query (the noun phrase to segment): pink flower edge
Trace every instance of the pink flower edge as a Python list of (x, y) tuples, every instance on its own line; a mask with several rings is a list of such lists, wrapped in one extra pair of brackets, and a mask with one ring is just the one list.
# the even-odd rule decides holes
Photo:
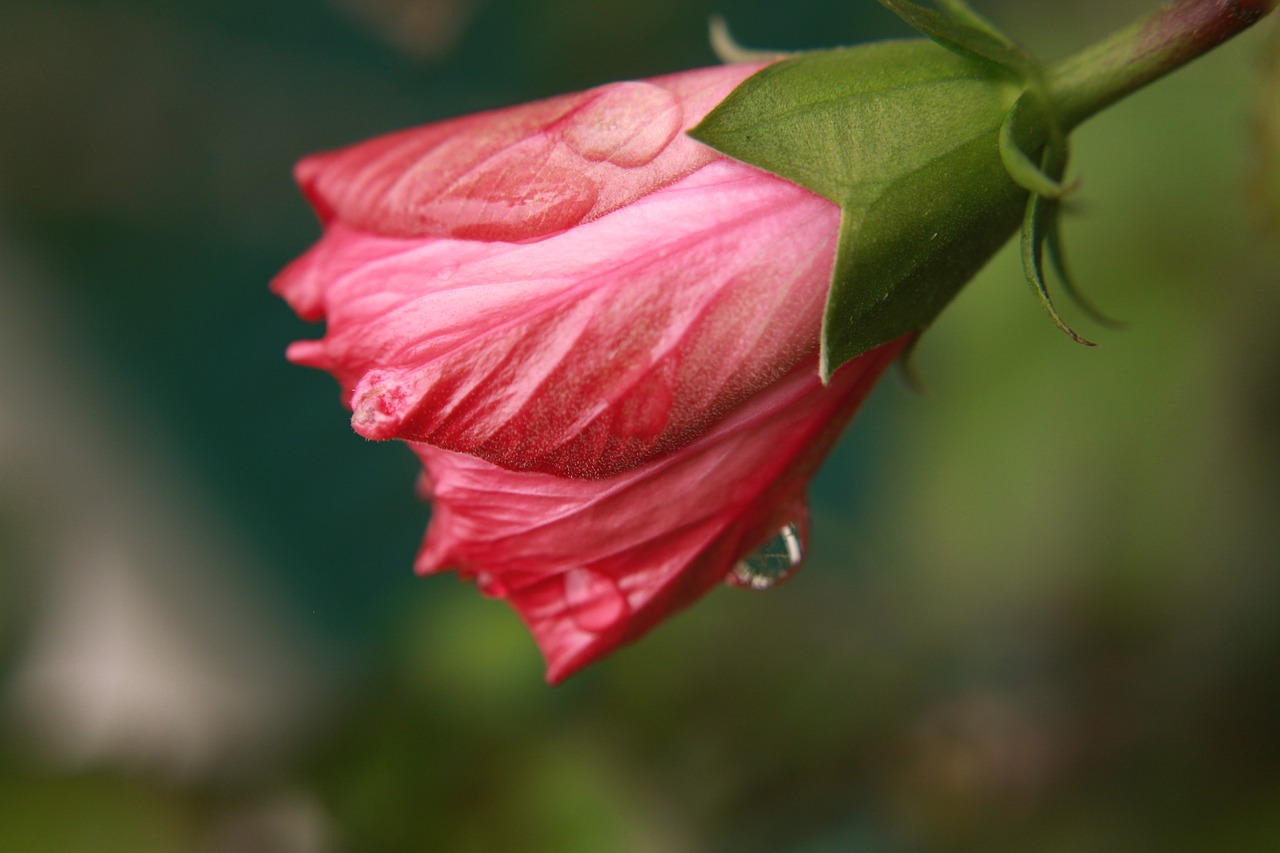
[(479, 242), (446, 237), (394, 238), (366, 234), (339, 222), (329, 225), (321, 242), (279, 276), (272, 285), (303, 317), (327, 319), (326, 336), (289, 347), (291, 361), (331, 371), (340, 382), (356, 431), (370, 439), (399, 438), (475, 455), (502, 467), (586, 478), (611, 476), (687, 444), (747, 399), (814, 354), (834, 254), (840, 211), (816, 195), (744, 164), (722, 158), (606, 217), (532, 243)]
[(433, 515), (416, 567), (423, 574), (455, 569), (489, 596), (505, 599), (525, 622), (547, 662), (547, 681), (557, 683), (587, 664), (636, 639), (725, 580), (737, 563), (804, 511), (805, 492), (809, 479), (873, 384), (906, 342), (900, 340), (873, 350), (840, 369), (829, 386), (820, 384), (813, 363), (806, 363), (732, 413), (703, 436), (679, 450), (621, 474), (598, 480), (572, 480), (536, 472), (513, 472), (473, 457), (419, 444), (410, 444), (425, 466), (423, 489), (433, 502)]
[(477, 240), (521, 241), (541, 238), (598, 218), (697, 170), (720, 155), (684, 135), (761, 64), (715, 66), (639, 81), (624, 81), (532, 103), (470, 115), (382, 136), (363, 143), (306, 158), (295, 169), (295, 177), (325, 224), (338, 220), (367, 233), (404, 237), (445, 236)]

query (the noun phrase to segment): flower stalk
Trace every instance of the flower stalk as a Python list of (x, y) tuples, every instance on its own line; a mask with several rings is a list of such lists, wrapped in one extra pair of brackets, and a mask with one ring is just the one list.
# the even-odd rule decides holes
[(1247, 29), (1275, 10), (1278, 0), (1176, 0), (1082, 50), (1048, 67), (1045, 81), (1064, 129), (1069, 130), (1122, 98), (1183, 65)]

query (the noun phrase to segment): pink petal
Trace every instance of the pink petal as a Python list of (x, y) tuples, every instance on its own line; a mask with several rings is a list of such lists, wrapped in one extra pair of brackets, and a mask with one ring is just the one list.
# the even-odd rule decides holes
[(690, 173), (720, 156), (683, 134), (761, 65), (732, 65), (697, 70), (644, 81), (622, 82), (529, 104), (459, 118), (385, 136), (344, 149), (307, 158), (296, 169), (296, 177), (324, 222), (335, 219), (359, 230), (390, 236), (449, 236), (479, 240), (519, 241), (542, 237), (596, 219)]
[(405, 239), (371, 236), (341, 223), (330, 224), (322, 241), (282, 273), (273, 286), (303, 317), (328, 319), (325, 338), (292, 345), (290, 359), (335, 373), (351, 406), (355, 430), (372, 439), (401, 438), (474, 455), (506, 468), (578, 477), (610, 476), (689, 443), (745, 400), (813, 356), (834, 254), (839, 212), (834, 205), (794, 185), (735, 161), (722, 159), (617, 211), (544, 240), (519, 244), (428, 237)]
[(712, 430), (680, 450), (623, 473), (601, 480), (572, 480), (536, 472), (512, 472), (475, 458), (419, 444), (411, 445), (428, 470), (423, 485), (434, 501), (432, 520), (417, 565), (422, 573), (454, 568), (476, 580), (486, 594), (507, 599), (528, 625), (548, 664), (548, 680), (554, 682), (639, 636), (725, 579), (736, 563), (801, 511), (808, 480), (849, 417), (905, 341), (898, 341), (874, 350), (842, 368), (827, 388), (820, 385), (812, 358), (718, 423)]

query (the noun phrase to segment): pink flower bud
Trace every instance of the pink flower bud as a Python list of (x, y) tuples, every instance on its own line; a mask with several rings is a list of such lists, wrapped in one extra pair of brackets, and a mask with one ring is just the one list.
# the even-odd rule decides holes
[(419, 570), (459, 569), (492, 595), (508, 599), (531, 627), (555, 680), (634, 637), (702, 594), (801, 509), (806, 482), (838, 430), (900, 345), (898, 341), (851, 362), (825, 387), (817, 379), (818, 338), (841, 218), (838, 206), (790, 182), (720, 154), (684, 135), (758, 66), (725, 66), (597, 89), (409, 130), (302, 161), (296, 175), (324, 224), (323, 239), (276, 278), (272, 286), (303, 318), (327, 321), (325, 337), (291, 345), (289, 359), (334, 373), (362, 436), (409, 440), (427, 468), (435, 507)]

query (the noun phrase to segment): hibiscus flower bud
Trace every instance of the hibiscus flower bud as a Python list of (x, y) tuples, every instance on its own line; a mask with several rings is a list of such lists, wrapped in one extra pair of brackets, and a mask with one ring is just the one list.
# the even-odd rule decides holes
[(759, 66), (732, 66), (626, 83), (398, 133), (300, 163), (297, 177), (325, 225), (324, 239), (281, 274), (273, 286), (303, 317), (327, 320), (325, 338), (292, 345), (291, 360), (332, 371), (342, 385), (356, 431), (371, 439), (400, 438), (473, 455), (505, 468), (584, 478), (614, 475), (689, 443), (738, 406), (815, 354), (840, 213), (835, 205), (794, 184), (718, 154), (683, 133)]
[[(739, 64), (623, 83), (404, 131), (301, 161), (295, 174), (325, 228), (320, 242), (276, 277), (272, 287), (304, 318), (327, 321), (324, 338), (292, 344), (289, 359), (333, 372), (361, 436), (407, 441), (423, 463), (422, 491), (435, 508), (416, 568), (425, 574), (452, 568), (517, 609), (545, 656), (554, 681), (636, 637), (726, 579), (757, 586), (744, 559), (783, 530), (783, 562), (798, 560), (804, 544), (805, 488), (823, 455), (885, 367), (1023, 221), (1028, 276), (1040, 289), (1040, 246), (1047, 231), (1052, 254), (1067, 130), (1075, 122), (1191, 54), (1138, 33), (1137, 71), (1124, 77), (1127, 41), (1098, 53), (1103, 82), (1070, 63), (1046, 70), (956, 0), (942, 16), (901, 0), (883, 0), (934, 39), (804, 55), (777, 63)], [(1202, 35), (1200, 18), (1180, 13), (1168, 19)], [(1178, 8), (1209, 9), (1204, 0), (1185, 0)]]
[(835, 252), (840, 210), (814, 193), (707, 148), (684, 134), (760, 65), (737, 65), (626, 83), (410, 130), (302, 161), (296, 174), (326, 228), (322, 240), (272, 283), (302, 317), (327, 320), (325, 338), (291, 345), (291, 360), (331, 371), (340, 382), (357, 431), (368, 438), (404, 438), (422, 459), (434, 516), (417, 566), (422, 573), (456, 568), (488, 594), (507, 599), (530, 626), (555, 680), (638, 635), (729, 576), (747, 554), (804, 513), (804, 488), (823, 453), (900, 345), (882, 347), (824, 387), (817, 373), (818, 333)]

